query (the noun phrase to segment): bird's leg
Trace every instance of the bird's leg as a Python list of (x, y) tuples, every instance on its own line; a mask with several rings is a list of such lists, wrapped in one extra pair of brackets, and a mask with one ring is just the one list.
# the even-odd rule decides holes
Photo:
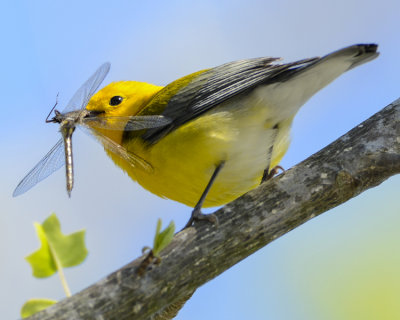
[(270, 179), (277, 174), (279, 168), (280, 169), (284, 171), (283, 167), (277, 166), (275, 167), (270, 170), (270, 165), (272, 157), (274, 144), (275, 144), (278, 133), (279, 127), (279, 123), (275, 125), (274, 125), (272, 129), (273, 129), (273, 135), (272, 142), (267, 153), (267, 166), (263, 173), (263, 175), (260, 184)]
[(203, 221), (205, 220), (210, 222), (217, 226), (218, 226), (218, 222), (217, 217), (213, 214), (202, 214), (201, 209), (206, 197), (210, 190), (218, 174), (224, 165), (224, 161), (219, 164), (218, 164), (213, 173), (208, 183), (199, 200), (193, 210), (191, 216), (189, 220), (183, 229), (184, 229), (191, 226), (192, 225), (194, 221)]

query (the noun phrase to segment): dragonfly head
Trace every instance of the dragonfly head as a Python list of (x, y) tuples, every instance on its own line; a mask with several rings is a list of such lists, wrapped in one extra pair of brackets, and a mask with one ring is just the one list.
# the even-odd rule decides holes
[(59, 110), (54, 109), (54, 114), (55, 114), (50, 120), (49, 118), (51, 113), (48, 115), (45, 121), (47, 123), (61, 123), (61, 122), (63, 118), (61, 112), (57, 111)]
[[(53, 107), (50, 111), (47, 117), (46, 118), (45, 122), (48, 123), (60, 123), (61, 121), (61, 113), (57, 110), (54, 108), (57, 106), (58, 102), (58, 95), (60, 94), (57, 94), (56, 99), (55, 105)], [(53, 118), (49, 119), (49, 118), (53, 111), (54, 111), (55, 115)]]

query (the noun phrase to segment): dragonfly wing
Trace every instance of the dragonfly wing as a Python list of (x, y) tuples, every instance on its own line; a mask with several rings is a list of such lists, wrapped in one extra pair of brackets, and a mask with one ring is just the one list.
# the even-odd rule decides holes
[(130, 118), (125, 127), (126, 132), (127, 131), (131, 131), (147, 129), (152, 128), (159, 128), (167, 125), (171, 123), (173, 121), (172, 120), (162, 115), (148, 115), (146, 116), (135, 116)]
[(84, 108), (87, 104), (92, 96), (95, 92), (110, 70), (110, 63), (106, 62), (98, 68), (94, 74), (78, 89), (67, 105), (64, 109), (62, 113), (64, 113)]
[(144, 170), (148, 172), (154, 171), (153, 170), (153, 168), (151, 164), (144, 159), (133, 153), (127, 151), (124, 147), (107, 137), (103, 135), (98, 135), (98, 137), (101, 141), (105, 149), (106, 149), (119, 156), (125, 160), (134, 167), (139, 167)]
[(152, 172), (153, 168), (151, 164), (147, 161), (139, 156), (133, 153), (128, 151), (121, 145), (117, 143), (111, 139), (97, 131), (91, 130), (91, 128), (82, 123), (79, 128), (88, 134), (92, 137), (96, 137), (102, 144), (105, 150), (111, 152), (120, 157), (126, 161), (134, 167), (138, 167), (147, 172)]
[(85, 125), (94, 128), (104, 129), (108, 130), (127, 131), (133, 131), (146, 129), (153, 128), (158, 128), (170, 124), (171, 120), (166, 117), (162, 115), (149, 115), (147, 116), (131, 116), (127, 117), (107, 116), (103, 117), (97, 116), (83, 118), (82, 121)]
[(65, 161), (63, 142), (61, 138), (56, 144), (45, 156), (21, 181), (16, 188), (13, 193), (13, 197), (19, 196), (24, 193), (30, 189), (38, 183), (46, 178), (54, 172), (59, 169), (64, 165)]

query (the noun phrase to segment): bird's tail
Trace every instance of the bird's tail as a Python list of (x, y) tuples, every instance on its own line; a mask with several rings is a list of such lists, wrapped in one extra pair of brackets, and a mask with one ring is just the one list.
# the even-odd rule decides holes
[(317, 63), (321, 63), (331, 59), (342, 58), (346, 59), (347, 58), (350, 60), (351, 64), (348, 70), (358, 66), (374, 59), (379, 55), (379, 51), (377, 53), (378, 45), (374, 44), (357, 44), (339, 50), (325, 56), (320, 59)]

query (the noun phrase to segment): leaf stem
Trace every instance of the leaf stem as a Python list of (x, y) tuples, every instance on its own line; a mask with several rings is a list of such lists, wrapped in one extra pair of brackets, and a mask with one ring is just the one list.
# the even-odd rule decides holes
[(52, 256), (53, 256), (60, 279), (61, 282), (65, 293), (67, 297), (70, 297), (72, 295), (67, 282), (66, 279), (61, 263), (54, 250), (51, 243), (49, 241), (49, 246)]
[(58, 271), (61, 282), (65, 293), (67, 297), (69, 297), (71, 296), (71, 292), (68, 285), (64, 274), (63, 269), (61, 266), (60, 269)]

